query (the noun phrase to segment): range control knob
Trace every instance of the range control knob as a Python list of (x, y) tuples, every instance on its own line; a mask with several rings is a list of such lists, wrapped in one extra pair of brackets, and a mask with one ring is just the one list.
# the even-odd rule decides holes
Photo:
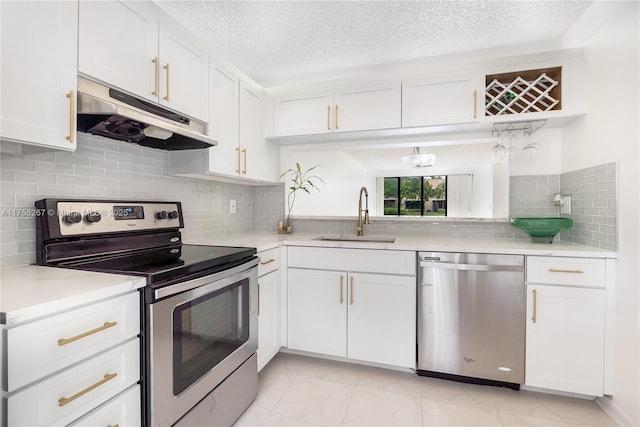
[(72, 212), (65, 214), (63, 218), (64, 222), (68, 224), (72, 224), (79, 223), (82, 219), (82, 215), (78, 212)]
[(90, 223), (96, 223), (100, 221), (101, 219), (102, 218), (100, 213), (93, 211), (95, 212), (90, 212), (85, 216), (85, 220)]
[(156, 213), (156, 218), (159, 219), (166, 219), (167, 217), (167, 212), (165, 211), (161, 211)]
[(169, 212), (168, 215), (170, 219), (177, 219), (179, 216), (178, 211), (174, 211), (176, 210)]

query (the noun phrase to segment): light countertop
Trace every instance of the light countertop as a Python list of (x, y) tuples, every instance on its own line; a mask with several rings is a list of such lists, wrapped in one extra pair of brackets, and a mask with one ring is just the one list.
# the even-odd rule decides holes
[(185, 243), (215, 245), (256, 247), (258, 252), (280, 246), (306, 246), (352, 248), (398, 250), (423, 251), (464, 252), (550, 256), (592, 257), (597, 258), (617, 258), (616, 252), (555, 240), (553, 244), (536, 243), (523, 239), (479, 239), (465, 238), (453, 239), (438, 237), (410, 236), (398, 235), (393, 243), (366, 242), (352, 241), (329, 241), (315, 240), (321, 233), (310, 234), (296, 233), (289, 234), (267, 233), (239, 233), (220, 238), (185, 241)]
[(11, 326), (28, 321), (125, 293), (144, 287), (146, 283), (145, 278), (139, 277), (92, 272), (60, 268), (28, 265), (1, 269), (0, 289), (0, 324)]

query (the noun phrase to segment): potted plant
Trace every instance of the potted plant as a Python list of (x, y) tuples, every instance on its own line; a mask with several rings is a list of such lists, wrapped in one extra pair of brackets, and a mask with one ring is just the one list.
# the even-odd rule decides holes
[(291, 212), (296, 199), (296, 193), (303, 191), (308, 194), (311, 194), (311, 190), (314, 189), (320, 191), (316, 181), (324, 182), (319, 176), (309, 174), (320, 165), (313, 166), (303, 172), (300, 164), (296, 162), (296, 166), (295, 169), (289, 169), (281, 174), (280, 179), (284, 177), (288, 176), (291, 181), (291, 186), (289, 186), (289, 192), (287, 198), (287, 212), (284, 224), (280, 223), (278, 230), (279, 232), (290, 233), (292, 229), (290, 221)]

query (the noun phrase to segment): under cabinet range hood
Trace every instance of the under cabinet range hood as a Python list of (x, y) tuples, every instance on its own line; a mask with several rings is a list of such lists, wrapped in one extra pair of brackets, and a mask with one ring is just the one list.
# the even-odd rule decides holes
[(205, 135), (206, 124), (166, 109), (118, 90), (82, 77), (78, 77), (77, 118), (77, 130), (81, 132), (102, 136), (112, 139), (134, 143), (147, 147), (168, 150), (179, 150), (202, 149), (217, 145), (217, 141)]

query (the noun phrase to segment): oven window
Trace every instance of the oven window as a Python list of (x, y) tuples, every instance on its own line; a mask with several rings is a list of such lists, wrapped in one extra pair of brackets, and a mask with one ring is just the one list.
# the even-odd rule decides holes
[(176, 307), (173, 312), (173, 364), (174, 376), (173, 393), (177, 396), (238, 348), (249, 340), (249, 278), (243, 280), (210, 294), (205, 295)]

